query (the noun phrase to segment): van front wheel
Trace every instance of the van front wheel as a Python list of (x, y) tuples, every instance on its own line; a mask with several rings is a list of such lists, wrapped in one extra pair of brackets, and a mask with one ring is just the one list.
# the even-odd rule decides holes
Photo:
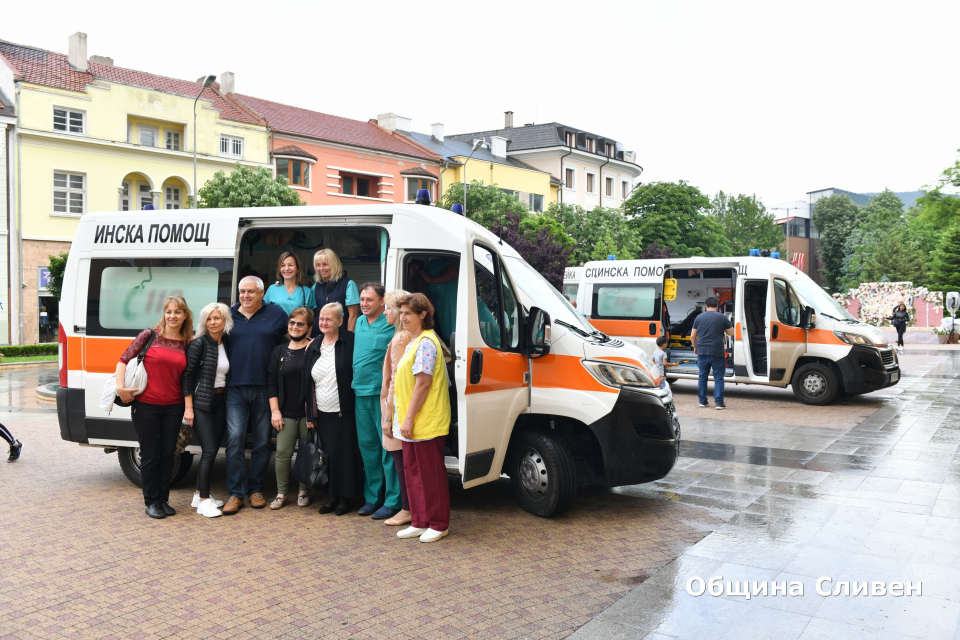
[(826, 405), (833, 401), (839, 392), (839, 384), (835, 374), (830, 367), (819, 363), (810, 363), (798, 368), (793, 377), (791, 383), (795, 396), (804, 403), (812, 405)]
[[(118, 449), (119, 463), (124, 474), (135, 486), (142, 487), (142, 481), (140, 473), (140, 451), (139, 447), (122, 447)], [(194, 456), (189, 453), (184, 453), (174, 459), (174, 464), (171, 482), (171, 486), (174, 486), (184, 479), (191, 468)]]
[(571, 506), (576, 492), (576, 482), (574, 462), (569, 447), (562, 438), (536, 431), (519, 431), (513, 438), (508, 466), (508, 471), (515, 495), (525, 510), (537, 516), (548, 517), (561, 514)]

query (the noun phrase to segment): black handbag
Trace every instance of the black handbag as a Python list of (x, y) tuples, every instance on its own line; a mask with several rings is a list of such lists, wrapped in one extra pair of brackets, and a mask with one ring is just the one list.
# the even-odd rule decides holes
[(328, 454), (320, 446), (318, 428), (308, 430), (309, 438), (299, 440), (296, 458), (292, 472), (293, 477), (299, 482), (313, 489), (319, 489), (327, 482)]

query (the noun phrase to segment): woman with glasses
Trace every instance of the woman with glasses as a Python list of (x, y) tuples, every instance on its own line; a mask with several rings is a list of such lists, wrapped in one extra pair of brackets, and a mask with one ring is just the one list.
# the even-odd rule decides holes
[[(277, 346), (272, 352), (269, 361), (267, 379), (272, 427), (277, 430), (276, 459), (277, 495), (269, 507), (273, 510), (281, 509), (286, 502), (291, 469), (291, 459), (298, 440), (308, 439), (308, 431), (301, 380), (306, 351), (314, 318), (314, 311), (302, 306), (291, 311), (288, 323), (289, 343)], [(309, 487), (300, 483), (297, 503), (300, 508), (310, 505)]]

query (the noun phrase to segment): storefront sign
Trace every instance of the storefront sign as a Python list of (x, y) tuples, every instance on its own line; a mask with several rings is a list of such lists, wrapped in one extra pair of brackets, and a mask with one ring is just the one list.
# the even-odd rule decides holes
[(51, 280), (51, 275), (49, 269), (45, 267), (38, 267), (38, 282), (39, 284), (38, 289), (42, 291), (46, 290)]

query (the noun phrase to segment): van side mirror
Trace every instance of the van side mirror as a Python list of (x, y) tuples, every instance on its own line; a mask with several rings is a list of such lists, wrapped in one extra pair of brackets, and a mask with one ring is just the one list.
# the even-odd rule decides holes
[(814, 309), (810, 307), (804, 307), (801, 313), (801, 328), (806, 329), (811, 329), (815, 328), (816, 317), (816, 313)]
[(533, 358), (539, 358), (548, 354), (550, 349), (551, 341), (551, 322), (549, 314), (543, 310), (537, 307), (531, 308), (528, 316), (527, 327), (526, 344), (528, 357)]

